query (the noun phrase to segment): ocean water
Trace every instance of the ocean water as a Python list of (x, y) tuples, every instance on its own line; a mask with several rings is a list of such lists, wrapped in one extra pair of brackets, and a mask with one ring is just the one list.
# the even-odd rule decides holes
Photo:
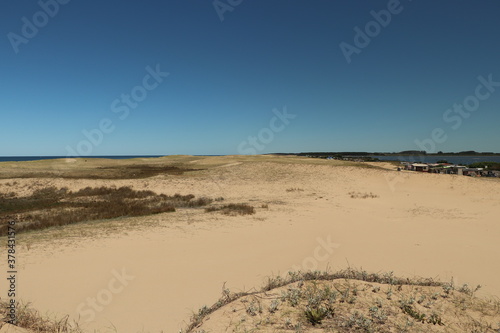
[(466, 165), (478, 162), (495, 162), (500, 163), (500, 156), (480, 156), (476, 155), (472, 156), (437, 156), (415, 155), (393, 155), (391, 156), (371, 156), (380, 160), (401, 161), (411, 162), (413, 163), (417, 162), (428, 163), (435, 163), (440, 160), (445, 160), (452, 164), (462, 165)]
[[(14, 162), (28, 161), (47, 160), (54, 159), (75, 158), (77, 157), (65, 156), (0, 156), (0, 162), (9, 162), (16, 161)], [(86, 159), (94, 158), (117, 159), (122, 159), (145, 158), (152, 158), (161, 157), (165, 155), (131, 155), (127, 156), (80, 156), (76, 158), (88, 158)]]
[[(435, 163), (440, 160), (446, 160), (450, 163), (455, 164), (466, 165), (478, 162), (495, 162), (500, 163), (500, 156), (437, 156), (413, 155), (393, 155), (391, 156), (371, 156), (380, 160), (403, 161), (412, 162)], [(16, 161), (14, 162), (29, 161), (71, 158), (84, 158), (88, 159), (93, 158), (118, 159), (149, 158), (156, 158), (166, 156), (164, 155), (110, 155), (108, 156), (81, 156), (77, 157), (59, 156), (0, 156), (0, 162), (9, 162)], [(221, 156), (219, 155), (198, 155), (201, 156)]]

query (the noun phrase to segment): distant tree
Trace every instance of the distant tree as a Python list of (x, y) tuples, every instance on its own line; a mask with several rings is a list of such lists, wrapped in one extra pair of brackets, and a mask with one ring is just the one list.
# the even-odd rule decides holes
[(468, 165), (469, 168), (487, 168), (491, 170), (500, 170), (500, 163), (494, 162), (477, 162)]
[(405, 151), (398, 152), (400, 153), (398, 154), (407, 155), (425, 155), (428, 153), (425, 151), (409, 150)]

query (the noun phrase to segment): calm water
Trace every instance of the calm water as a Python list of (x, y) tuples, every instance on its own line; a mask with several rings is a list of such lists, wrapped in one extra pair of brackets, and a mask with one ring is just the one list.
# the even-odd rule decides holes
[(495, 162), (500, 163), (500, 156), (436, 156), (411, 155), (395, 155), (391, 156), (371, 156), (383, 160), (392, 160), (401, 161), (416, 162), (431, 163), (435, 163), (440, 160), (445, 160), (452, 164), (466, 165), (478, 162)]
[[(478, 162), (488, 161), (500, 163), (500, 156), (429, 156), (417, 155), (419, 156), (411, 155), (394, 155), (392, 156), (371, 156), (383, 160), (390, 160), (414, 162), (435, 163), (439, 160), (446, 160), (450, 163), (455, 164), (466, 165)], [(11, 157), (7, 156), (0, 156), (0, 162), (21, 161), (34, 161), (39, 160), (60, 159), (67, 158), (67, 156), (15, 156)], [(78, 158), (89, 158), (123, 159), (144, 158), (155, 158), (165, 156), (163, 155), (128, 155), (126, 156), (82, 156)], [(209, 155), (212, 156), (220, 156), (218, 155)], [(208, 156), (207, 154), (202, 156)]]
[[(17, 161), (15, 162), (26, 161), (46, 160), (55, 159), (61, 159), (68, 158), (68, 156), (16, 156), (12, 157), (4, 156), (0, 156), (0, 162)], [(77, 158), (95, 158), (118, 159), (122, 159), (143, 158), (150, 158), (161, 157), (164, 155), (155, 155), (151, 156), (145, 155), (138, 155), (134, 156), (81, 156)]]

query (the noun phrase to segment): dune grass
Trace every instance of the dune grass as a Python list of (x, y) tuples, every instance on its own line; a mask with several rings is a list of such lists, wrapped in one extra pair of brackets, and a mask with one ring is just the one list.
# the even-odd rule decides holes
[(110, 180), (123, 179), (142, 179), (162, 175), (180, 175), (190, 171), (198, 171), (203, 169), (192, 169), (175, 166), (165, 165), (124, 165), (102, 166), (89, 168), (84, 167), (72, 169), (53, 168), (37, 169), (34, 168), (25, 170), (21, 169), (17, 170), (12, 170), (8, 173), (0, 174), (0, 179), (47, 178), (72, 179), (106, 179)]
[[(83, 333), (83, 330), (79, 327), (78, 323), (70, 321), (68, 316), (60, 318), (51, 318), (42, 315), (36, 310), (31, 307), (30, 304), (24, 304), (17, 304), (16, 311), (16, 326), (29, 330), (30, 332), (43, 333)], [(8, 303), (6, 301), (0, 300), (0, 328), (2, 325), (2, 321), (7, 322), (9, 318), (7, 310)]]
[(233, 293), (223, 287), (222, 297), (210, 307), (205, 306), (193, 314), (183, 333), (206, 333), (204, 324), (214, 318), (220, 323), (221, 319), (215, 312), (224, 307), (222, 318), (226, 318), (224, 329), (233, 332), (407, 332), (484, 332), (498, 333), (500, 329), (500, 301), (480, 299), (474, 296), (477, 288), (471, 288), (467, 285), (457, 286), (452, 283), (444, 283), (432, 279), (395, 277), (392, 273), (371, 273), (351, 268), (336, 272), (291, 272), (285, 277), (277, 277), (269, 278), (261, 289), (253, 292), (245, 292)]
[(0, 195), (0, 236), (7, 235), (7, 225), (9, 220), (16, 220), (16, 232), (21, 232), (44, 229), (49, 227), (58, 226), (87, 221), (103, 220), (124, 217), (142, 216), (175, 211), (177, 207), (198, 207), (210, 204), (212, 200), (208, 198), (197, 198), (193, 195), (183, 195), (177, 194), (170, 196), (144, 190), (137, 191), (129, 187), (102, 187), (94, 188), (88, 187), (73, 193), (66, 188), (46, 187), (35, 191), (28, 197), (18, 197), (12, 194)]
[(220, 212), (225, 215), (235, 216), (238, 215), (248, 215), (255, 214), (255, 210), (254, 207), (247, 204), (241, 203), (237, 204), (229, 204), (218, 207), (214, 206), (206, 208), (205, 209), (206, 212), (216, 212), (216, 211)]

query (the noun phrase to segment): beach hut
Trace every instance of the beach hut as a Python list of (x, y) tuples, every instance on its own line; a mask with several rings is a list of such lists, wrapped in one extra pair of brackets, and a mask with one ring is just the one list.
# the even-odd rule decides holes
[(412, 163), (413, 169), (414, 170), (420, 172), (428, 172), (429, 170), (429, 165), (420, 163), (414, 163), (413, 165)]
[(472, 176), (474, 177), (479, 175), (479, 176), (481, 175), (481, 171), (483, 171), (483, 168), (465, 168), (463, 172), (464, 175), (468, 176)]

